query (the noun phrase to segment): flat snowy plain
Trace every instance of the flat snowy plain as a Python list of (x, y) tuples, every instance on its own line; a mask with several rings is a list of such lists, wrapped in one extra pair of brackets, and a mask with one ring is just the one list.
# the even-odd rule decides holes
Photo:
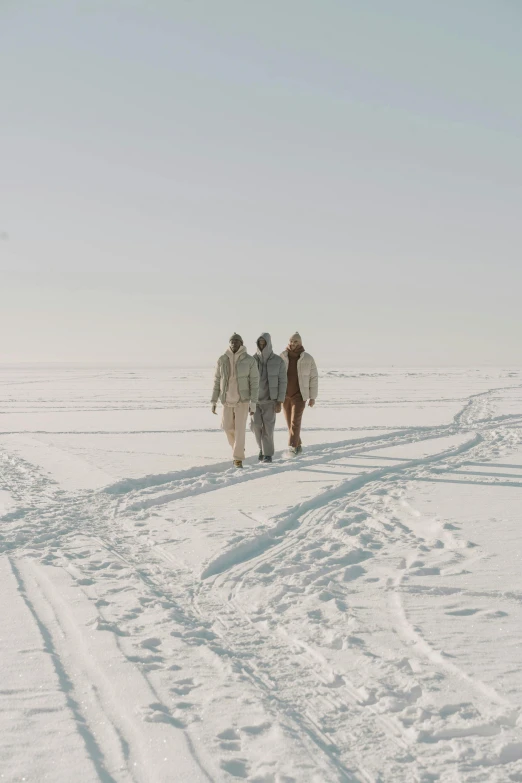
[(212, 370), (18, 366), (1, 368), (0, 443), (0, 780), (66, 783), (245, 781), (252, 783), (458, 783), (522, 781), (522, 371), (517, 369), (323, 370), (317, 408), (305, 412), (304, 454), (297, 460), (281, 459), (286, 441), (282, 417), (278, 419), (276, 463), (260, 467), (252, 434), (247, 435), (248, 458), (243, 471), (232, 469), (228, 443), (209, 407)]

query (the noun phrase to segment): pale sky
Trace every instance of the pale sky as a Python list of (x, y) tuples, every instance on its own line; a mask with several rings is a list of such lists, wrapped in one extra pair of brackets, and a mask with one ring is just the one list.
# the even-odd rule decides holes
[(251, 351), (259, 333), (269, 330), (279, 351), (296, 328), (321, 366), (521, 364), (522, 206), (522, 7), (519, 0), (94, 0), (1, 0), (0, 5), (0, 96), (1, 171), (0, 184), (0, 361), (121, 361), (203, 365), (212, 364), (237, 329)]

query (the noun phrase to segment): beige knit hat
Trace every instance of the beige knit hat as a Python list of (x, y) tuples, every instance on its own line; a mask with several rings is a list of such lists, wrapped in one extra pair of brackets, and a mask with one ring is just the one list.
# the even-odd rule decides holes
[(299, 332), (296, 331), (293, 335), (290, 336), (289, 341), (297, 340), (302, 343), (302, 339), (299, 333)]
[(230, 342), (233, 340), (239, 340), (243, 345), (243, 338), (237, 333), (235, 333), (230, 337), (229, 342)]

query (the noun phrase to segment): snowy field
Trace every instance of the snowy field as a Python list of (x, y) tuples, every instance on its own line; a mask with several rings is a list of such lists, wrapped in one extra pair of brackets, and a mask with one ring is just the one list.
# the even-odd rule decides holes
[(278, 418), (276, 463), (258, 466), (253, 435), (247, 434), (248, 459), (242, 472), (231, 468), (230, 449), (209, 404), (212, 370), (8, 367), (0, 369), (0, 594), (0, 780), (63, 783), (149, 783), (247, 780), (251, 783), (460, 783), (522, 781), (522, 371), (509, 369), (333, 370), (321, 372), (319, 404), (304, 414), (304, 454), (297, 460), (281, 460), (286, 441), (282, 417)]

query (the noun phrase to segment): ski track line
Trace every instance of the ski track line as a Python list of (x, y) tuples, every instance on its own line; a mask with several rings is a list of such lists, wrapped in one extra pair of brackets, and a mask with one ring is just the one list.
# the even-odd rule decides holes
[[(296, 469), (296, 463), (291, 461), (274, 465), (268, 469), (263, 467), (263, 474), (257, 470), (240, 472), (229, 468), (229, 462), (219, 464), (209, 470), (209, 466), (168, 475), (169, 479), (165, 482), (146, 484), (140, 492), (147, 495), (163, 484), (180, 481), (181, 485), (172, 491), (158, 496), (148, 497), (138, 497), (122, 507), (127, 512), (137, 511), (164, 505), (183, 498), (215, 491), (259, 478)], [(430, 431), (415, 429), (415, 436), (395, 432), (393, 435), (377, 437), (372, 441), (373, 436), (358, 441), (351, 441), (326, 447), (320, 446), (321, 455), (314, 456), (311, 446), (299, 463), (309, 468), (341, 459), (348, 456), (362, 456), (367, 452), (372, 452), (379, 449), (411, 444), (454, 435), (462, 431), (451, 424), (449, 427)], [(496, 425), (493, 421), (483, 425), (483, 429), (493, 429)], [(187, 484), (182, 483), (185, 478), (194, 482)], [(252, 458), (246, 462), (253, 466), (255, 462)], [(119, 494), (110, 490), (108, 494)], [(477, 428), (471, 426), (465, 429)], [(134, 490), (128, 490), (131, 495)]]
[(420, 466), (427, 466), (433, 463), (449, 459), (469, 451), (482, 442), (482, 436), (477, 435), (469, 441), (454, 449), (444, 451), (438, 454), (423, 458), (411, 460), (400, 466), (395, 465), (378, 469), (362, 475), (354, 479), (350, 479), (339, 482), (334, 488), (328, 489), (279, 516), (275, 526), (259, 536), (252, 538), (221, 554), (208, 564), (201, 574), (202, 580), (220, 573), (239, 563), (263, 553), (266, 549), (279, 543), (278, 538), (287, 530), (298, 523), (300, 518), (308, 512), (342, 498), (386, 477), (393, 481), (407, 476), (409, 471)]
[(409, 570), (409, 568), (398, 576), (396, 581), (391, 583), (389, 587), (390, 605), (393, 613), (397, 620), (397, 627), (407, 646), (413, 649), (429, 660), (439, 668), (444, 670), (465, 681), (490, 701), (497, 704), (515, 709), (515, 705), (507, 699), (499, 695), (494, 688), (469, 675), (460, 668), (448, 660), (422, 637), (414, 628), (408, 619), (400, 594), (402, 583)]
[[(218, 483), (207, 486), (199, 484), (194, 487), (182, 485), (173, 492), (150, 498), (139, 498), (125, 507), (129, 511), (144, 509), (158, 505), (162, 505), (192, 494), (196, 488), (199, 494), (255, 479), (260, 477), (260, 473), (241, 473), (236, 469), (230, 469), (230, 461), (211, 466), (204, 466), (171, 474), (164, 474), (157, 477), (145, 477), (141, 492), (146, 495), (167, 484), (181, 482), (185, 479), (195, 479), (202, 481), (217, 477)], [(411, 438), (409, 434), (394, 431), (388, 435), (370, 436), (329, 445), (321, 444), (309, 448), (306, 455), (300, 462), (309, 466), (337, 459), (342, 455), (364, 451), (371, 451), (377, 448), (406, 444), (423, 438)], [(282, 463), (276, 463), (269, 468), (263, 467), (263, 475), (270, 475), (295, 469), (296, 464), (293, 460)], [(245, 463), (255, 467), (258, 461), (254, 458), (249, 458)], [(110, 487), (103, 490), (109, 494), (121, 494)], [(358, 448), (366, 443), (373, 444), (366, 449)], [(414, 429), (415, 433), (421, 434), (424, 430)], [(438, 433), (428, 437), (440, 437)]]
[[(258, 479), (262, 476), (268, 476), (296, 470), (296, 464), (293, 460), (273, 465), (269, 468), (262, 466), (263, 474), (255, 467), (258, 462), (251, 458), (250, 463), (253, 471), (231, 469), (228, 462), (221, 466), (224, 470), (202, 472), (198, 477), (198, 482), (180, 487), (171, 492), (159, 496), (134, 500), (128, 505), (124, 507), (126, 511), (137, 511), (164, 505), (173, 501), (196, 495), (203, 494)], [(348, 442), (348, 446), (337, 445), (332, 447), (321, 446), (321, 455), (314, 457), (311, 447), (303, 458), (299, 460), (299, 465), (310, 468), (348, 457), (374, 451), (383, 448), (390, 448), (401, 445), (407, 445), (421, 441), (439, 438), (456, 433), (451, 432), (441, 434), (437, 433), (416, 437), (405, 436), (382, 437), (365, 447), (354, 446), (352, 442)], [(368, 438), (363, 441), (367, 444), (372, 438)]]
[[(82, 703), (91, 702), (84, 710), (93, 714), (84, 717), (86, 724), (98, 725), (103, 724), (116, 736), (116, 741), (107, 743), (107, 733), (100, 734), (101, 742), (107, 746), (104, 756), (112, 759), (111, 767), (116, 771), (125, 767), (126, 772), (134, 782), (140, 780), (134, 774), (132, 760), (129, 755), (132, 741), (132, 756), (139, 764), (142, 769), (146, 769), (146, 756), (139, 730), (128, 717), (109, 678), (103, 672), (86, 646), (82, 632), (64, 598), (60, 595), (51, 581), (43, 571), (37, 570), (31, 575), (34, 582), (33, 594), (40, 594), (33, 598), (33, 605), (41, 604), (40, 615), (48, 617), (47, 630), (49, 636), (61, 637), (61, 641), (57, 643), (69, 657), (71, 649), (75, 650), (74, 662), (75, 674), (68, 676), (73, 693), (78, 687), (82, 694)], [(93, 695), (90, 699), (84, 697), (90, 690)], [(54, 625), (57, 632), (53, 633), (51, 629)], [(118, 750), (114, 747), (116, 742), (120, 746)], [(82, 681), (76, 687), (75, 680)], [(24, 580), (28, 584), (28, 574)], [(96, 686), (91, 689), (93, 682)]]
[[(46, 628), (45, 638), (54, 639), (53, 650), (62, 649), (61, 661), (71, 657), (71, 650), (75, 650), (74, 660), (74, 675), (67, 673), (63, 663), (64, 680), (73, 694), (80, 691), (75, 700), (80, 700), (84, 707), (83, 715), (76, 717), (85, 727), (104, 725), (104, 733), (86, 729), (93, 737), (99, 734), (105, 753), (99, 748), (99, 757), (106, 760), (102, 767), (113, 769), (112, 776), (107, 772), (99, 778), (105, 783), (114, 783), (120, 778), (121, 770), (125, 769), (126, 778), (138, 783), (151, 780), (149, 770), (154, 768), (155, 757), (158, 749), (153, 747), (144, 732), (143, 720), (135, 713), (130, 714), (128, 708), (122, 701), (109, 675), (109, 670), (104, 671), (86, 642), (85, 632), (78, 624), (66, 600), (62, 597), (45, 571), (29, 562), (23, 568), (29, 573), (23, 578), (19, 569), (15, 572), (23, 582), (26, 596), (29, 577), (34, 581), (31, 603), (36, 617), (38, 604), (39, 626)], [(132, 665), (132, 676), (142, 681), (150, 693), (143, 700), (143, 709), (153, 705), (156, 713), (162, 713), (162, 728), (176, 732), (177, 738), (183, 736), (187, 751), (199, 768), (201, 776), (212, 783), (212, 777), (204, 767), (194, 747), (191, 737), (175, 719), (170, 717), (170, 710), (152, 684), (144, 671)], [(110, 634), (125, 663), (132, 664), (132, 659), (123, 651), (118, 634)], [(112, 547), (106, 547), (131, 567), (130, 563)], [(103, 621), (103, 614), (99, 607), (95, 611)], [(82, 590), (87, 600), (92, 604), (94, 600)], [(113, 738), (107, 737), (107, 729), (114, 734)]]
[(73, 716), (77, 730), (82, 738), (88, 755), (99, 779), (103, 783), (117, 783), (116, 779), (108, 772), (105, 756), (80, 706), (80, 702), (76, 696), (72, 680), (58, 651), (52, 634), (46, 622), (42, 619), (28, 593), (26, 583), (19, 569), (13, 560), (9, 558), (10, 565), (18, 585), (20, 593), (38, 628), (43, 642), (44, 649), (49, 655), (51, 659), (62, 690), (65, 696), (67, 706)]

